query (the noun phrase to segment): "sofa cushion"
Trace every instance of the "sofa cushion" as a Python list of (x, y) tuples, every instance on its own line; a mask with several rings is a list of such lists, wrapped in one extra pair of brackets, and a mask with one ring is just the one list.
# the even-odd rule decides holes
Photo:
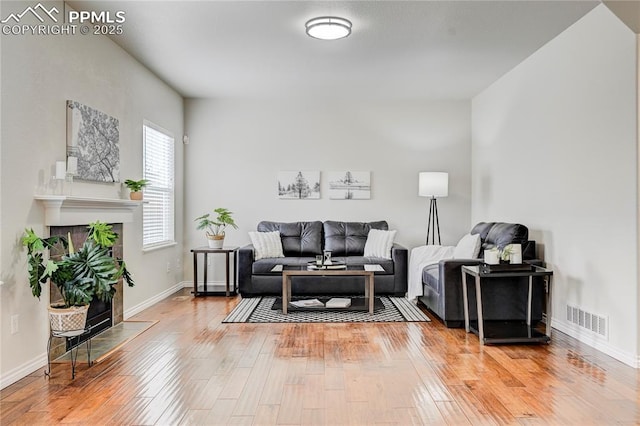
[(472, 235), (475, 234), (480, 234), (480, 237), (483, 242), (487, 237), (488, 233), (495, 223), (496, 222), (480, 222), (474, 226), (470, 232)]
[(266, 221), (261, 221), (257, 227), (257, 231), (264, 232), (280, 231), (283, 250), (285, 256), (310, 256), (322, 254), (322, 222), (318, 221), (286, 223)]
[(386, 221), (368, 222), (347, 222), (327, 221), (323, 223), (325, 243), (325, 250), (331, 251), (333, 256), (348, 256), (352, 255), (361, 256), (364, 254), (364, 249), (368, 234), (371, 229), (388, 230), (388, 225)]
[(397, 230), (387, 231), (375, 229), (371, 229), (368, 234), (364, 248), (364, 256), (371, 257), (377, 257), (387, 259), (391, 259), (391, 250)]
[(467, 234), (463, 236), (456, 246), (453, 253), (453, 259), (473, 259), (477, 258), (480, 250), (481, 243), (480, 234)]
[(440, 295), (442, 291), (441, 288), (441, 283), (439, 277), (439, 264), (435, 263), (427, 266), (423, 269), (422, 274), (422, 282), (433, 290), (436, 294)]
[(252, 231), (248, 233), (254, 247), (254, 255), (256, 260), (267, 258), (279, 258), (284, 257), (280, 234), (278, 231), (268, 232), (254, 232)]
[(507, 245), (512, 243), (521, 244), (525, 244), (528, 239), (528, 228), (525, 226), (520, 224), (506, 223), (499, 223), (494, 224), (489, 231), (484, 241), (483, 248), (486, 248), (490, 245), (502, 249)]

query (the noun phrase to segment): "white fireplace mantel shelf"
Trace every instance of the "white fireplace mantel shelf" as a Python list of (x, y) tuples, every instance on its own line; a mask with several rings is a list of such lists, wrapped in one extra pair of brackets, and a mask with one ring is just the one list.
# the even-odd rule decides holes
[(97, 220), (107, 223), (119, 223), (132, 222), (134, 212), (144, 202), (135, 200), (115, 199), (97, 198), (57, 195), (35, 195), (34, 198), (42, 203), (45, 209), (45, 226), (64, 226), (88, 224)]

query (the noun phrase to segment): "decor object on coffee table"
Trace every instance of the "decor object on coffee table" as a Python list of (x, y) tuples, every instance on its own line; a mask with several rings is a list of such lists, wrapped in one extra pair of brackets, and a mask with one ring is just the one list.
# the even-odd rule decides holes
[(213, 210), (217, 218), (213, 219), (209, 217), (212, 216), (208, 213), (195, 219), (198, 222), (197, 227), (198, 230), (206, 230), (206, 235), (208, 239), (209, 248), (222, 249), (224, 242), (226, 226), (230, 226), (236, 229), (238, 228), (232, 216), (234, 213), (225, 208), (217, 208)]
[(143, 196), (142, 189), (147, 186), (149, 182), (147, 179), (135, 180), (127, 179), (124, 183), (126, 187), (130, 190), (130, 200), (142, 200)]
[(438, 238), (437, 243), (439, 246), (441, 243), (437, 205), (437, 197), (448, 197), (448, 173), (444, 172), (419, 172), (419, 196), (426, 197), (430, 197), (428, 220), (426, 239), (426, 245), (430, 244), (428, 239), (431, 235), (431, 244), (435, 244), (435, 238), (436, 230)]

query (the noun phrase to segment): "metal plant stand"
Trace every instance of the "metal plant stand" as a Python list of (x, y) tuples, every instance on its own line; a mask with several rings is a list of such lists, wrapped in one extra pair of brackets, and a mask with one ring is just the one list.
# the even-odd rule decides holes
[[(49, 377), (51, 372), (51, 345), (53, 337), (65, 338), (68, 344), (70, 354), (72, 369), (72, 379), (75, 379), (75, 370), (79, 347), (81, 344), (79, 338), (84, 335), (88, 334), (91, 330), (91, 326), (86, 326), (84, 329), (67, 331), (51, 331), (48, 341), (47, 351), (48, 367), (44, 374)], [(90, 338), (85, 341), (87, 350), (87, 361), (89, 366), (92, 366), (91, 357), (91, 340)]]

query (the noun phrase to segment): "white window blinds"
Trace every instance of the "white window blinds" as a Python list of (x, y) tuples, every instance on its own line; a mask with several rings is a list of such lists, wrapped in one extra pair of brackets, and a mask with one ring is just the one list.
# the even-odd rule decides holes
[(174, 243), (174, 138), (170, 133), (146, 121), (143, 127), (143, 145), (144, 179), (148, 180), (148, 184), (144, 189), (143, 220), (143, 248), (146, 249)]

